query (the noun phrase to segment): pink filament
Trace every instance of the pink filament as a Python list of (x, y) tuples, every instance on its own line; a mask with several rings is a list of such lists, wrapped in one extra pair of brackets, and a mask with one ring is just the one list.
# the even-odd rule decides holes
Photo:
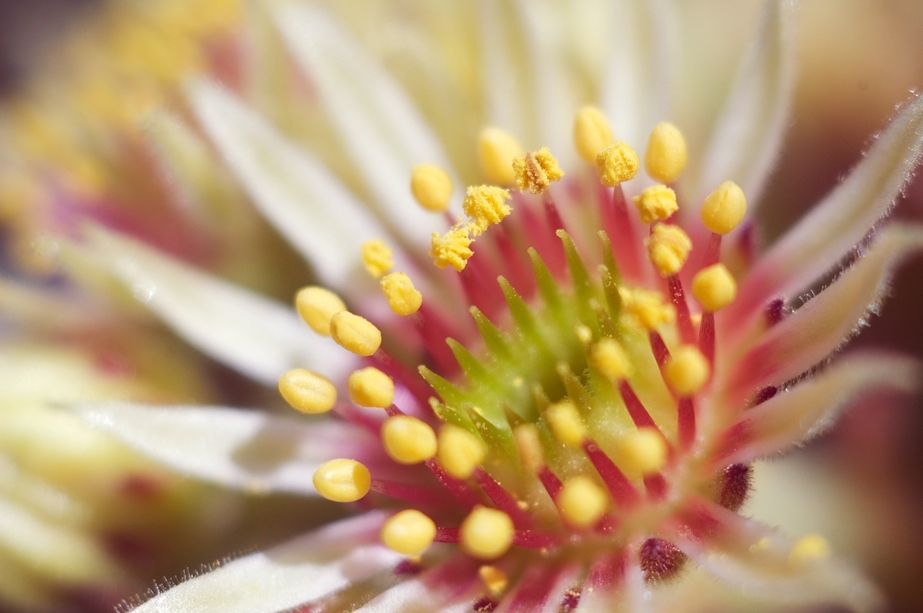
[(638, 428), (647, 427), (658, 428), (641, 401), (634, 392), (627, 380), (623, 380), (619, 385), (619, 391), (630, 417)]
[(478, 468), (475, 472), (474, 476), (483, 490), (498, 508), (510, 516), (517, 528), (522, 529), (531, 526), (531, 519), (529, 515), (523, 511), (515, 497), (482, 468)]
[(678, 409), (678, 426), (680, 449), (687, 450), (694, 442), (696, 430), (696, 420), (694, 402), (691, 397), (684, 397), (679, 400)]
[(629, 214), (623, 190), (620, 186), (611, 189), (601, 185), (599, 192), (599, 200), (603, 228), (612, 240), (613, 250), (619, 263), (624, 267), (627, 274), (634, 277), (640, 275), (639, 248), (638, 238)]
[(681, 337), (684, 343), (691, 344), (695, 342), (695, 335), (688, 306), (683, 288), (682, 283), (677, 275), (671, 275), (667, 279), (671, 300), (676, 309), (677, 319)]
[(583, 449), (587, 455), (610, 492), (614, 501), (622, 506), (628, 506), (637, 502), (639, 498), (639, 493), (623, 473), (615, 464), (599, 447), (596, 443), (588, 439), (583, 444)]

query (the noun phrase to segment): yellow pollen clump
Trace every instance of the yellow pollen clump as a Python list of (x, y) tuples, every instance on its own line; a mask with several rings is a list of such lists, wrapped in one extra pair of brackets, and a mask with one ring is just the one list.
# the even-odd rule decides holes
[(502, 594), (508, 584), (508, 576), (500, 569), (491, 565), (482, 565), (479, 569), (478, 573), (481, 580), (485, 587), (491, 595), (496, 597)]
[(679, 272), (685, 263), (692, 248), (692, 242), (688, 235), (678, 226), (670, 224), (656, 224), (650, 236), (646, 238), (645, 242), (650, 260), (661, 276), (666, 278)]
[(443, 235), (434, 232), (432, 236), (430, 254), (435, 265), (441, 269), (450, 266), (457, 271), (462, 271), (465, 267), (469, 258), (473, 256), (473, 252), (470, 248), (472, 240), (466, 227), (460, 225), (452, 228)]
[(678, 210), (678, 206), (675, 192), (670, 188), (664, 185), (655, 185), (645, 189), (639, 195), (634, 197), (634, 201), (638, 209), (642, 223), (649, 224), (667, 219)]
[(318, 467), (314, 473), (313, 478), (314, 487), (322, 497), (335, 502), (354, 502), (364, 497), (369, 491), (371, 484), (371, 476), (369, 470), (360, 462), (350, 459), (335, 459), (327, 462)]
[(364, 242), (361, 248), (361, 253), (363, 264), (367, 272), (376, 279), (387, 273), (392, 269), (394, 264), (392, 251), (383, 241), (377, 239)]
[(737, 289), (735, 280), (723, 264), (717, 263), (700, 271), (692, 278), (692, 292), (695, 298), (706, 312), (715, 312), (730, 304), (735, 299)]
[(316, 332), (324, 336), (330, 336), (331, 332), (330, 328), (331, 320), (336, 314), (346, 310), (346, 305), (336, 294), (324, 288), (316, 286), (308, 286), (298, 291), (295, 300), (296, 309), (303, 320)]
[(460, 479), (465, 479), (469, 477), (485, 458), (487, 454), (487, 448), (484, 442), (474, 434), (458, 426), (447, 424), (440, 430), (438, 442), (438, 459), (440, 464), (450, 476)]
[(387, 419), (382, 426), (381, 434), (385, 449), (389, 456), (397, 462), (408, 465), (421, 463), (435, 456), (437, 448), (437, 441), (435, 433), (429, 425), (418, 419), (410, 416), (398, 415)]
[(323, 413), (331, 410), (336, 403), (337, 397), (336, 388), (330, 380), (320, 374), (304, 369), (295, 369), (285, 373), (278, 381), (279, 392), (288, 404), (300, 412), (311, 414)]
[(632, 373), (632, 362), (623, 348), (614, 338), (604, 338), (593, 347), (590, 354), (590, 361), (593, 367), (607, 379), (614, 382), (629, 378)]
[(583, 160), (589, 163), (594, 163), (599, 153), (613, 143), (613, 133), (610, 125), (606, 117), (598, 108), (591, 106), (583, 106), (576, 114), (573, 127), (573, 138), (578, 153)]
[(413, 167), (411, 174), (411, 191), (418, 204), (425, 209), (432, 212), (445, 212), (449, 207), (453, 188), (451, 180), (445, 171), (435, 165), (427, 164), (420, 164)]
[(476, 558), (488, 560), (498, 558), (508, 551), (512, 544), (514, 535), (514, 526), (512, 521), (506, 513), (498, 510), (477, 505), (469, 514), (461, 524), (459, 536), (462, 549), (468, 554)]
[(537, 427), (533, 424), (523, 424), (516, 427), (513, 432), (521, 462), (532, 472), (536, 472), (544, 465), (544, 461), (541, 443)]
[(392, 379), (381, 371), (373, 367), (365, 367), (351, 373), (348, 378), (348, 387), (351, 400), (356, 404), (364, 407), (387, 408), (394, 402), (394, 385)]
[(478, 139), (479, 160), (482, 169), (488, 182), (503, 185), (514, 185), (515, 177), (512, 165), (514, 159), (523, 155), (524, 150), (517, 140), (510, 134), (498, 128), (489, 127), (483, 129), (480, 133)]
[(626, 143), (619, 141), (607, 147), (598, 153), (596, 157), (597, 170), (601, 181), (605, 186), (614, 187), (633, 178), (637, 173), (639, 165), (639, 159), (637, 153)]
[(667, 450), (666, 443), (661, 434), (652, 428), (647, 427), (627, 433), (618, 440), (618, 461), (627, 472), (645, 475), (656, 473), (665, 465), (667, 457)]
[(508, 203), (510, 196), (509, 191), (501, 187), (483, 185), (468, 187), (462, 208), (474, 226), (469, 226), (469, 231), (476, 236), (482, 233), (491, 226), (499, 223), (511, 213), (511, 209)]
[(825, 538), (817, 534), (809, 534), (799, 539), (792, 548), (789, 554), (789, 560), (794, 564), (803, 564), (813, 562), (830, 556), (830, 546)]
[(667, 184), (673, 183), (677, 179), (684, 169), (688, 158), (686, 142), (680, 130), (673, 124), (666, 122), (660, 122), (652, 131), (649, 138), (645, 159), (645, 164), (648, 175), (655, 180)]
[(623, 318), (628, 325), (640, 326), (650, 331), (654, 330), (664, 324), (672, 323), (675, 319), (675, 309), (672, 304), (665, 303), (661, 294), (656, 291), (637, 289), (631, 290), (619, 287), (619, 292), (623, 305)]
[(381, 333), (377, 327), (364, 318), (345, 310), (334, 315), (330, 322), (331, 335), (337, 343), (354, 354), (367, 357), (373, 355), (381, 345)]
[(565, 481), (558, 498), (557, 502), (562, 515), (573, 525), (582, 528), (588, 527), (596, 523), (607, 511), (609, 504), (607, 493), (591, 479), (581, 474)]
[(422, 294), (415, 288), (411, 279), (406, 273), (396, 272), (384, 276), (380, 281), (380, 285), (386, 297), (392, 311), (399, 316), (408, 316), (417, 312), (422, 304)]
[(675, 350), (667, 361), (665, 367), (665, 376), (671, 387), (681, 396), (689, 396), (698, 392), (707, 381), (710, 373), (710, 367), (708, 361), (696, 347), (691, 345), (684, 345)]
[(408, 509), (397, 513), (389, 518), (383, 525), (380, 535), (384, 545), (397, 552), (408, 556), (415, 557), (419, 556), (432, 544), (436, 534), (436, 526), (432, 519), (418, 510)]
[(514, 159), (512, 164), (517, 187), (521, 190), (536, 194), (543, 193), (554, 182), (558, 181), (564, 176), (564, 172), (560, 167), (557, 160), (546, 146), (536, 151)]
[(732, 181), (724, 181), (710, 194), (704, 200), (701, 211), (701, 215), (704, 225), (713, 232), (721, 235), (729, 233), (739, 225), (746, 213), (747, 205), (745, 194), (739, 186)]
[(564, 400), (551, 405), (546, 409), (545, 416), (554, 436), (565, 445), (576, 447), (581, 445), (586, 435), (586, 427), (575, 405), (570, 400)]

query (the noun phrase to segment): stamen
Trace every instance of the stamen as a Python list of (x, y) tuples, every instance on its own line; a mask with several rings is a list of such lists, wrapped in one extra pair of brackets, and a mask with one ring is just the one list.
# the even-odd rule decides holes
[(694, 277), (692, 283), (692, 293), (705, 312), (713, 313), (730, 304), (736, 298), (736, 282), (731, 274), (723, 264), (718, 263), (699, 271)]
[(541, 443), (537, 427), (534, 424), (529, 423), (522, 424), (514, 428), (513, 432), (519, 454), (520, 460), (526, 469), (532, 472), (538, 472), (544, 465), (544, 461)]
[(591, 106), (584, 106), (576, 114), (573, 126), (573, 137), (576, 149), (581, 158), (590, 164), (595, 163), (598, 154), (613, 143), (613, 133), (610, 125), (606, 117), (598, 108)]
[(432, 544), (436, 535), (436, 526), (433, 520), (418, 510), (408, 509), (397, 513), (388, 519), (384, 524), (381, 531), (381, 541), (389, 548), (399, 553), (413, 557), (418, 557)]
[(509, 516), (501, 511), (477, 505), (465, 519), (460, 527), (459, 536), (460, 545), (465, 552), (476, 558), (489, 560), (498, 558), (508, 551), (513, 542), (514, 532), (513, 523)]
[(645, 189), (637, 196), (633, 200), (638, 209), (642, 223), (649, 224), (666, 220), (678, 210), (678, 206), (675, 192), (670, 188), (664, 185), (655, 185)]
[(666, 463), (668, 452), (666, 443), (660, 432), (652, 428), (643, 428), (627, 433), (618, 440), (618, 456), (619, 464), (629, 472), (645, 476), (654, 474), (661, 470)]
[(651, 234), (645, 241), (650, 260), (661, 276), (666, 277), (678, 273), (685, 263), (692, 248), (692, 242), (688, 235), (678, 226), (670, 224), (657, 224), (652, 230)]
[(508, 203), (510, 196), (509, 191), (501, 187), (483, 185), (468, 187), (463, 204), (463, 210), (470, 219), (469, 231), (473, 237), (481, 234), (491, 226), (498, 224), (511, 213), (511, 208)]
[(827, 540), (823, 537), (817, 534), (809, 534), (799, 539), (792, 548), (789, 554), (789, 559), (792, 564), (799, 565), (805, 565), (830, 556), (830, 546)]
[(500, 596), (506, 588), (508, 584), (508, 576), (500, 569), (491, 565), (482, 565), (479, 569), (479, 577), (490, 594), (495, 597)]
[(620, 505), (627, 506), (636, 503), (640, 495), (624, 474), (608, 456), (599, 447), (595, 442), (586, 439), (583, 444), (584, 451), (609, 490), (614, 501)]
[(675, 319), (676, 315), (675, 306), (664, 303), (661, 292), (639, 289), (630, 290), (620, 287), (619, 292), (622, 299), (623, 315), (629, 325), (640, 326), (650, 331), (657, 329), (660, 325), (672, 323)]
[(315, 372), (299, 368), (287, 372), (279, 379), (278, 386), (279, 392), (288, 404), (302, 413), (315, 414), (328, 412), (335, 406), (337, 398), (336, 386), (327, 378)]
[(439, 213), (445, 212), (449, 207), (453, 188), (451, 180), (445, 171), (437, 166), (429, 164), (420, 164), (413, 167), (411, 174), (411, 191), (418, 204), (426, 210)]
[(362, 499), (368, 492), (371, 485), (371, 476), (368, 468), (359, 462), (351, 459), (334, 459), (323, 464), (317, 468), (313, 476), (313, 484), (318, 493), (323, 497), (334, 502), (352, 502)]
[(331, 336), (330, 326), (332, 317), (342, 311), (346, 311), (346, 305), (336, 294), (324, 288), (316, 286), (308, 286), (298, 291), (295, 298), (296, 310), (308, 326), (317, 333), (326, 336)]
[(434, 457), (437, 450), (437, 441), (435, 433), (429, 425), (416, 418), (403, 415), (397, 415), (387, 419), (382, 426), (381, 435), (385, 450), (392, 459), (399, 463), (409, 465), (421, 463)]
[(344, 310), (334, 315), (330, 321), (330, 327), (331, 335), (338, 344), (356, 355), (368, 357), (374, 354), (380, 346), (382, 338), (380, 330), (365, 318)]
[(470, 230), (466, 225), (456, 225), (443, 235), (436, 232), (432, 232), (430, 254), (434, 263), (438, 268), (443, 269), (450, 266), (457, 271), (461, 271), (465, 269), (467, 262), (474, 254), (470, 247), (473, 239), (469, 236)]
[(373, 367), (365, 367), (351, 373), (348, 378), (348, 389), (351, 400), (357, 405), (372, 408), (387, 408), (394, 402), (394, 384), (392, 379), (381, 371)]
[(414, 314), (419, 310), (422, 304), (422, 295), (414, 286), (413, 282), (407, 274), (400, 272), (386, 274), (380, 281), (380, 286), (385, 295), (391, 310), (398, 315), (404, 317)]
[(488, 127), (481, 131), (478, 138), (479, 162), (488, 182), (503, 185), (514, 185), (515, 179), (512, 164), (514, 159), (523, 155), (524, 150), (517, 140), (510, 134), (498, 128)]
[(671, 300), (676, 310), (678, 324), (681, 337), (684, 342), (689, 343), (694, 341), (695, 336), (690, 313), (682, 283), (678, 275), (669, 275), (667, 282)]
[(467, 479), (481, 463), (485, 459), (488, 450), (484, 442), (478, 437), (465, 429), (449, 424), (445, 424), (440, 431), (438, 443), (438, 459), (440, 464), (449, 475), (458, 479)]
[(647, 427), (656, 428), (657, 426), (641, 401), (637, 396), (627, 381), (623, 380), (619, 385), (619, 393), (633, 422), (638, 428)]
[(367, 241), (361, 246), (361, 253), (363, 264), (367, 272), (373, 277), (377, 279), (381, 277), (392, 269), (394, 264), (392, 251), (385, 243), (384, 241), (376, 239)]
[(664, 373), (668, 383), (675, 392), (682, 397), (692, 396), (699, 391), (708, 380), (710, 369), (707, 361), (700, 351), (695, 347), (690, 345), (684, 345), (675, 350), (665, 364)]
[(513, 170), (517, 187), (522, 191), (527, 191), (533, 194), (540, 194), (545, 192), (552, 183), (558, 181), (564, 176), (564, 172), (560, 167), (557, 160), (546, 146), (537, 151), (529, 153), (522, 157), (518, 157), (513, 160)]
[(674, 124), (663, 122), (657, 125), (650, 134), (645, 159), (646, 172), (652, 179), (667, 184), (673, 183), (683, 171), (687, 162), (687, 149), (685, 140), (681, 132)]
[(742, 189), (732, 181), (724, 181), (713, 192), (706, 197), (702, 205), (701, 214), (704, 225), (713, 232), (720, 235), (727, 234), (736, 228), (745, 216), (747, 207), (746, 197)]
[(592, 366), (611, 382), (623, 380), (631, 376), (633, 369), (631, 360), (623, 348), (614, 338), (604, 338), (592, 347), (590, 354), (590, 359)]
[(638, 173), (639, 159), (636, 152), (626, 143), (618, 141), (599, 152), (596, 158), (597, 168), (601, 183), (609, 187), (618, 187), (622, 183), (631, 179)]
[(583, 475), (578, 475), (566, 481), (556, 502), (562, 514), (569, 523), (579, 528), (587, 528), (597, 523), (607, 511), (609, 506), (609, 499), (604, 490), (588, 477)]
[(489, 474), (481, 468), (476, 468), (473, 474), (478, 483), (493, 503), (501, 510), (511, 517), (518, 529), (527, 528), (532, 524), (530, 516), (521, 508), (517, 499), (506, 489)]
[(545, 417), (554, 435), (560, 442), (572, 447), (580, 447), (586, 436), (586, 427), (574, 403), (568, 400), (564, 400), (553, 404), (545, 412)]

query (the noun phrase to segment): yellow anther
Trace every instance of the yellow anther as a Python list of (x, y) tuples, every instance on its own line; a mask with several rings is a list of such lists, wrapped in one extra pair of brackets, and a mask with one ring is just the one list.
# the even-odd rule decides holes
[(469, 230), (464, 226), (455, 226), (443, 235), (433, 232), (432, 237), (430, 254), (435, 265), (441, 269), (450, 266), (457, 271), (462, 271), (465, 267), (469, 258), (473, 256), (473, 252), (470, 248), (472, 240), (469, 235)]
[(380, 534), (383, 544), (396, 552), (413, 557), (419, 556), (432, 544), (436, 534), (436, 526), (432, 519), (418, 510), (408, 509), (397, 513), (389, 518), (384, 524)]
[(563, 400), (549, 406), (544, 414), (555, 437), (565, 445), (577, 447), (582, 443), (586, 435), (586, 427), (575, 405), (570, 400)]
[(710, 369), (708, 361), (696, 347), (691, 345), (684, 345), (675, 350), (667, 361), (665, 367), (665, 376), (671, 387), (681, 396), (690, 396), (699, 391), (708, 380)]
[(661, 470), (667, 461), (667, 450), (666, 443), (662, 435), (652, 428), (642, 428), (623, 435), (618, 442), (618, 462), (626, 472), (643, 475), (653, 474)]
[(742, 189), (732, 181), (724, 181), (714, 191), (705, 198), (702, 206), (701, 215), (704, 225), (710, 230), (718, 234), (727, 234), (736, 228), (745, 216), (747, 207), (746, 197)]
[(593, 335), (592, 330), (587, 326), (582, 324), (578, 324), (574, 329), (577, 339), (584, 345), (588, 344), (592, 341)]
[(820, 560), (830, 555), (830, 546), (827, 540), (823, 537), (817, 534), (809, 534), (799, 539), (792, 548), (789, 554), (789, 560), (794, 564), (804, 564)]
[(623, 315), (626, 324), (640, 326), (648, 330), (654, 330), (664, 324), (672, 323), (675, 319), (675, 308), (670, 304), (665, 303), (662, 296), (659, 292), (640, 289), (631, 290), (619, 288), (619, 292), (623, 302)]
[(546, 191), (550, 184), (559, 180), (564, 176), (564, 172), (560, 167), (557, 160), (546, 146), (537, 151), (528, 153), (524, 156), (513, 159), (513, 169), (517, 188), (537, 195)]
[(501, 595), (508, 585), (508, 577), (502, 570), (494, 566), (488, 565), (484, 565), (479, 568), (479, 576), (485, 587), (491, 595), (495, 597)]
[(379, 278), (390, 271), (393, 267), (394, 263), (393, 256), (391, 249), (381, 240), (368, 240), (361, 246), (361, 252), (363, 264), (367, 272), (375, 278)]
[(618, 141), (599, 152), (596, 157), (597, 170), (602, 183), (607, 186), (614, 187), (633, 178), (637, 173), (639, 165), (639, 159), (637, 153), (626, 143)]
[(392, 311), (399, 316), (408, 316), (417, 312), (422, 304), (422, 295), (414, 286), (409, 276), (401, 272), (395, 272), (384, 276), (380, 281), (380, 285), (386, 297)]
[(381, 345), (381, 333), (377, 327), (362, 317), (345, 310), (334, 315), (330, 321), (330, 334), (337, 343), (354, 354), (367, 357), (373, 355)]
[(445, 212), (449, 207), (453, 188), (451, 180), (445, 171), (435, 165), (427, 164), (418, 164), (412, 169), (411, 178), (411, 191), (418, 204), (425, 209), (432, 212)]
[(544, 461), (542, 447), (537, 427), (533, 424), (523, 424), (514, 428), (513, 432), (517, 447), (520, 459), (526, 469), (532, 472), (536, 472), (544, 465)]
[(582, 159), (591, 164), (595, 162), (599, 153), (613, 143), (613, 133), (610, 125), (606, 117), (598, 108), (591, 106), (584, 106), (576, 114), (573, 127), (573, 138), (578, 153)]
[(313, 484), (318, 493), (323, 497), (334, 502), (354, 502), (364, 497), (369, 491), (371, 484), (371, 476), (368, 468), (361, 463), (351, 459), (334, 459), (323, 464), (316, 469), (313, 476)]
[(675, 192), (669, 187), (662, 185), (654, 185), (643, 190), (634, 200), (639, 212), (642, 223), (647, 224), (665, 220), (678, 210), (678, 206)]
[(336, 314), (346, 310), (346, 305), (336, 294), (324, 288), (316, 286), (309, 286), (302, 289), (296, 294), (295, 303), (297, 311), (303, 320), (317, 333), (326, 336), (330, 335), (331, 320)]
[(385, 408), (389, 407), (394, 399), (394, 385), (392, 379), (386, 374), (374, 367), (365, 367), (351, 373), (348, 378), (348, 389), (351, 400), (356, 404), (364, 407)]
[(311, 414), (323, 413), (331, 410), (336, 403), (337, 397), (336, 388), (330, 380), (320, 374), (304, 369), (295, 369), (287, 372), (279, 378), (278, 385), (279, 392), (288, 404), (300, 412)]
[(483, 185), (468, 187), (463, 204), (464, 213), (472, 220), (468, 230), (476, 236), (482, 233), (491, 226), (499, 223), (511, 213), (511, 209), (508, 203), (511, 193), (506, 189), (494, 186)]
[(661, 276), (666, 278), (679, 272), (685, 263), (692, 248), (692, 242), (688, 235), (678, 226), (664, 223), (655, 225), (650, 236), (646, 238), (645, 242), (650, 260)]
[(665, 122), (660, 122), (653, 130), (650, 135), (646, 152), (645, 163), (647, 174), (655, 180), (667, 184), (673, 183), (683, 171), (687, 162), (687, 147), (683, 134), (675, 125)]
[(735, 280), (723, 264), (717, 263), (700, 271), (693, 277), (692, 286), (692, 293), (705, 312), (715, 312), (730, 304), (735, 299), (737, 289)]
[(488, 127), (481, 131), (478, 138), (479, 161), (483, 172), (488, 182), (503, 185), (514, 185), (515, 178), (512, 165), (514, 159), (523, 155), (524, 151), (521, 145), (512, 135), (498, 128)]
[(403, 464), (416, 464), (430, 459), (435, 456), (437, 448), (437, 441), (435, 433), (429, 425), (414, 417), (399, 415), (387, 419), (382, 427), (381, 434), (385, 449), (389, 456), (397, 462)]
[(476, 558), (489, 560), (498, 558), (508, 551), (512, 544), (514, 533), (514, 526), (512, 521), (506, 513), (495, 509), (484, 507), (479, 505), (474, 508), (461, 524), (459, 535), (461, 548), (468, 554)]
[(483, 441), (474, 434), (458, 426), (447, 424), (440, 431), (438, 441), (438, 459), (440, 464), (450, 476), (460, 479), (465, 479), (469, 477), (485, 458), (487, 454), (487, 448)]
[(593, 347), (590, 354), (590, 359), (592, 366), (610, 381), (616, 382), (630, 377), (632, 373), (632, 362), (623, 348), (614, 338), (604, 338)]
[(609, 504), (609, 499), (605, 491), (590, 478), (583, 475), (579, 475), (567, 480), (564, 484), (557, 501), (561, 514), (573, 525), (582, 528), (588, 527), (596, 523), (607, 511)]

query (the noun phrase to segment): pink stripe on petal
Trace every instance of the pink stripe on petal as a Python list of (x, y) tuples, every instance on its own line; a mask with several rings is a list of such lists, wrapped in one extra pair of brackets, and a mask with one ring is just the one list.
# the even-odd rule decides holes
[(578, 576), (580, 568), (576, 565), (551, 566), (539, 563), (528, 568), (513, 590), (501, 602), (497, 610), (498, 613), (557, 613), (564, 601), (566, 593), (573, 585)]

